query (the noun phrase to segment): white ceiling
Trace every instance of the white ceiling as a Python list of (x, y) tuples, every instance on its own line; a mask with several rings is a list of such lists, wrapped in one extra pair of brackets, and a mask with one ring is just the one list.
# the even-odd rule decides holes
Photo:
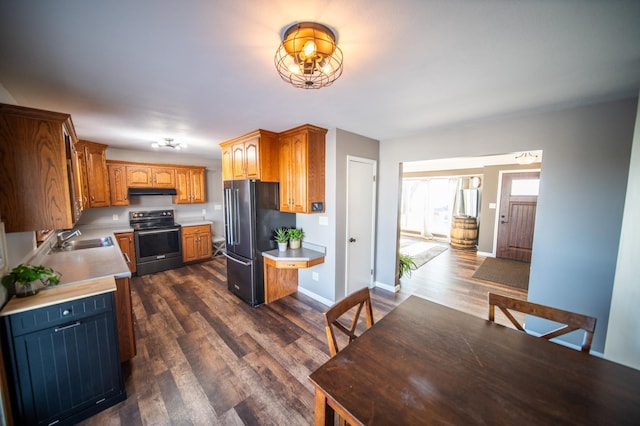
[[(432, 128), (528, 111), (637, 95), (640, 88), (640, 1), (528, 0), (357, 0), (343, 1), (237, 0), (104, 0), (0, 0), (0, 99), (20, 105), (71, 113), (79, 137), (122, 148), (151, 150), (149, 143), (169, 137), (189, 145), (188, 152), (210, 158), (220, 158), (218, 143), (258, 128), (280, 131), (305, 123), (346, 130), (380, 140), (418, 134)], [(284, 26), (302, 20), (318, 21), (336, 29), (344, 56), (344, 73), (332, 86), (318, 90), (296, 89), (281, 80), (274, 68), (273, 60)]]

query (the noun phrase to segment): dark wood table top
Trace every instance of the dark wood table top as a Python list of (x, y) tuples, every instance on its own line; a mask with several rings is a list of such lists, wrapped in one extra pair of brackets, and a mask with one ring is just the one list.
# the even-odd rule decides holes
[(536, 424), (640, 424), (640, 371), (568, 348), (417, 297), (411, 296), (351, 344), (309, 376), (317, 392), (366, 425), (413, 424), (508, 424), (513, 425)]

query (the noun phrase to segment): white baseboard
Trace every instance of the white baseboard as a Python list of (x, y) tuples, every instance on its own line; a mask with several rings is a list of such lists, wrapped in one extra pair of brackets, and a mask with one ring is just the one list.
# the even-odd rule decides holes
[(495, 255), (493, 253), (483, 252), (478, 251), (477, 254), (477, 255), (487, 257), (495, 257)]
[(334, 302), (328, 299), (318, 295), (317, 294), (306, 289), (300, 286), (298, 286), (298, 292), (299, 292), (323, 304), (327, 306), (330, 306), (334, 304)]
[(383, 283), (376, 281), (375, 283), (375, 287), (379, 288), (386, 291), (395, 293), (400, 291), (400, 285), (396, 285), (394, 286)]
[[(574, 350), (581, 351), (581, 346), (579, 345), (567, 342), (558, 338), (550, 340), (551, 342), (557, 344), (574, 349)], [(529, 329), (525, 326), (525, 331), (526, 333), (536, 337), (540, 337), (542, 333), (535, 332)], [(604, 358), (604, 353), (592, 350), (588, 354), (601, 358)]]

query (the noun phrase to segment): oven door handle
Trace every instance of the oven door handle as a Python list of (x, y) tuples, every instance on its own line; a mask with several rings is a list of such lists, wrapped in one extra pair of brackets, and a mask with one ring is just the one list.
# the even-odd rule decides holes
[(139, 234), (137, 235), (145, 235), (161, 233), (174, 232), (178, 232), (179, 230), (179, 228), (175, 229), (163, 229), (153, 230), (135, 231)]
[(244, 262), (234, 258), (234, 257), (229, 256), (228, 254), (223, 252), (223, 254), (226, 258), (231, 260), (237, 263), (241, 264), (245, 266), (250, 266), (252, 262), (251, 261), (247, 262)]

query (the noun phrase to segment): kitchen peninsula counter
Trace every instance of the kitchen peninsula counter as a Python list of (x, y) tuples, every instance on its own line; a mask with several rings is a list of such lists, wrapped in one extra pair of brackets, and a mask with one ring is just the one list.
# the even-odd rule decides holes
[(264, 252), (261, 254), (266, 258), (272, 259), (277, 262), (282, 261), (304, 261), (313, 263), (321, 259), (319, 263), (323, 263), (325, 255), (323, 252), (318, 251), (303, 247), (296, 249), (292, 249), (288, 248), (287, 250), (283, 251), (276, 249)]
[(277, 249), (264, 252), (262, 254), (264, 258), (264, 287), (265, 303), (269, 303), (296, 292), (298, 288), (298, 269), (303, 268), (308, 268), (325, 262), (323, 261), (326, 253), (305, 247), (297, 249), (288, 249), (284, 252)]

